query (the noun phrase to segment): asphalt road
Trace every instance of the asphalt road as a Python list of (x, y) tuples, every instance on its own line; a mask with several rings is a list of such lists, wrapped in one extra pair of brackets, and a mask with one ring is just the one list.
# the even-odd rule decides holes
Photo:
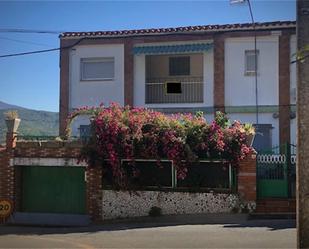
[(199, 220), (199, 216), (193, 219), (187, 217), (181, 223), (179, 219), (172, 221), (151, 220), (141, 221), (124, 221), (115, 223), (99, 225), (83, 228), (49, 228), (0, 226), (0, 248), (83, 248), (87, 249), (98, 248), (296, 248), (296, 237), (295, 220), (243, 220), (224, 223), (221, 219), (216, 222), (216, 219), (208, 221)]

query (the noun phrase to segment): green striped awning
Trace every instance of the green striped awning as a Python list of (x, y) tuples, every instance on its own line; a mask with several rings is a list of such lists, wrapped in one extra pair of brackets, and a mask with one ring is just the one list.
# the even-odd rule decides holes
[(180, 53), (201, 52), (210, 51), (213, 47), (213, 43), (197, 43), (195, 44), (186, 44), (168, 45), (148, 46), (138, 46), (133, 48), (133, 53), (138, 55), (139, 54), (163, 54)]

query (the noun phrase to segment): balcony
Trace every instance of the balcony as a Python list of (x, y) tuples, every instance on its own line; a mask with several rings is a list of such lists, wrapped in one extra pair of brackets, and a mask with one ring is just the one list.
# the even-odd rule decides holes
[[(146, 81), (145, 97), (146, 95), (145, 104), (154, 104), (177, 103), (203, 103), (203, 77), (182, 77), (176, 76), (178, 77), (153, 78), (148, 78)], [(173, 93), (173, 89), (170, 90), (169, 87), (173, 84), (177, 89)]]

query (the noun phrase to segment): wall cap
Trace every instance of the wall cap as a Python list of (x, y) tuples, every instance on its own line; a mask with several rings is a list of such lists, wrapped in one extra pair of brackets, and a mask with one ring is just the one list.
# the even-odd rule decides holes
[(69, 166), (69, 167), (73, 166), (74, 167), (86, 167), (89, 165), (85, 162), (78, 162), (78, 159), (74, 158), (50, 158), (30, 157), (32, 158), (24, 157), (16, 157), (10, 160), (10, 166), (43, 166), (62, 167)]

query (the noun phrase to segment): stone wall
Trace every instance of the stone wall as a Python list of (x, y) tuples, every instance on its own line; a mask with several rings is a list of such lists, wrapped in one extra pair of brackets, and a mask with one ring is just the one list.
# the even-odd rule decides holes
[(219, 193), (200, 193), (178, 192), (143, 191), (132, 192), (126, 191), (103, 190), (103, 201), (102, 220), (111, 219), (144, 216), (148, 216), (148, 213), (153, 206), (160, 207), (163, 215), (172, 214), (186, 214), (209, 213), (229, 213), (237, 210), (240, 205), (240, 201), (237, 194)]

